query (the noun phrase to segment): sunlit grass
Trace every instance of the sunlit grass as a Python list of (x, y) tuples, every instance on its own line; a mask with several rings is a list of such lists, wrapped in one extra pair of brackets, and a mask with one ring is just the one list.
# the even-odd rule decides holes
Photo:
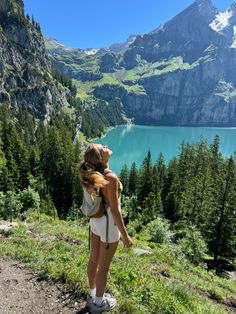
[[(207, 271), (204, 267), (191, 265), (182, 254), (177, 255), (174, 244), (161, 244), (148, 243), (139, 239), (134, 239), (135, 247), (146, 249), (152, 252), (152, 255), (137, 256), (133, 250), (126, 250), (120, 245), (111, 266), (107, 290), (117, 298), (118, 306), (113, 313), (154, 313), (189, 313), (216, 314), (227, 313), (221, 302), (234, 296), (236, 292), (235, 282), (230, 281), (216, 276), (212, 271)], [(38, 271), (41, 277), (53, 282), (59, 280), (69, 284), (78, 296), (85, 294), (88, 288), (86, 270), (89, 255), (88, 246), (88, 228), (85, 220), (81, 219), (75, 222), (62, 221), (42, 215), (31, 214), (26, 223), (21, 223), (10, 236), (1, 240), (0, 245), (0, 255), (23, 261), (34, 270)], [(68, 239), (81, 240), (78, 245)], [(217, 299), (215, 300), (209, 298), (209, 293)]]

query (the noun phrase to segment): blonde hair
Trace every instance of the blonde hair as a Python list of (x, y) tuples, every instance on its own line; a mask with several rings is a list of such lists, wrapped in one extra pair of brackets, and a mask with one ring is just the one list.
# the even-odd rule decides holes
[(102, 173), (103, 173), (104, 169), (104, 164), (101, 153), (100, 152), (98, 148), (95, 144), (91, 144), (87, 149), (84, 154), (84, 160), (80, 166), (80, 171), (79, 171), (81, 183), (90, 193), (94, 193), (99, 196), (100, 189), (104, 187), (104, 186), (108, 184), (108, 182), (104, 177)]

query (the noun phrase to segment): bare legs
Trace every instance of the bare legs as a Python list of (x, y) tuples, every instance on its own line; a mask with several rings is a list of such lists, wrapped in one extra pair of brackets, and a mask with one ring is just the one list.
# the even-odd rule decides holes
[(96, 287), (96, 283), (95, 279), (97, 271), (99, 258), (100, 239), (100, 237), (92, 233), (91, 240), (91, 251), (87, 269), (88, 278), (89, 282), (90, 289), (92, 289)]
[(96, 288), (96, 297), (102, 297), (104, 293), (107, 281), (107, 276), (109, 268), (111, 262), (118, 245), (119, 241), (109, 244), (109, 249), (106, 249), (106, 243), (100, 241), (100, 237), (92, 233), (91, 252), (87, 270), (90, 289)]
[(109, 249), (106, 248), (106, 243), (100, 242), (100, 246), (99, 261), (98, 266), (99, 264), (98, 270), (96, 276), (96, 296), (98, 297), (102, 297), (104, 293), (107, 281), (107, 276), (109, 268), (111, 262), (118, 245), (118, 240), (117, 242), (111, 243), (109, 245)]

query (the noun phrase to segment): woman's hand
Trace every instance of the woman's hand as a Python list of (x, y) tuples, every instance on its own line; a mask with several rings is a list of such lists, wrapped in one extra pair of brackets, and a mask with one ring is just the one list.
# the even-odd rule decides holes
[(122, 241), (125, 248), (130, 248), (133, 244), (133, 242), (130, 236), (128, 234), (124, 237), (122, 237)]

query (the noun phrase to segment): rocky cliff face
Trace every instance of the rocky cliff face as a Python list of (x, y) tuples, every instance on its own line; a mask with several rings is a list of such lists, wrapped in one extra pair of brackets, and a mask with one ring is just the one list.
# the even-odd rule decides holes
[(218, 12), (214, 7), (211, 0), (198, 0), (182, 12), (166, 23), (161, 27), (155, 31), (145, 35), (137, 37), (133, 44), (131, 45), (129, 50), (126, 51), (124, 56), (127, 70), (128, 69), (132, 68), (135, 64), (134, 60), (137, 59), (137, 55), (140, 55), (142, 59), (146, 60), (149, 62), (154, 62), (160, 59), (168, 58), (171, 56), (179, 56), (181, 55), (186, 62), (192, 62), (203, 55), (205, 49), (211, 44), (222, 45), (225, 40), (224, 36), (220, 33), (214, 31), (209, 25), (209, 24), (215, 17)]
[(26, 108), (36, 117), (45, 120), (51, 113), (60, 108), (67, 103), (66, 90), (55, 81), (51, 74), (51, 65), (47, 56), (43, 39), (39, 26), (36, 22), (32, 21), (25, 17), (24, 12), (23, 2), (18, 0), (1, 0), (0, 5), (0, 103), (6, 103), (11, 105), (14, 109), (22, 108)]
[(140, 83), (145, 87), (146, 95), (140, 95), (129, 93), (122, 97), (122, 101), (127, 114), (135, 118), (136, 123), (147, 124), (158, 124), (185, 125), (236, 126), (236, 78), (235, 76), (236, 52), (230, 49), (217, 52), (217, 60), (206, 62), (202, 61), (198, 66), (188, 70), (178, 70), (168, 74), (144, 79)]
[[(131, 83), (141, 86), (144, 93), (126, 92), (122, 97), (115, 87), (110, 89), (110, 98), (121, 97), (124, 109), (127, 115), (134, 118), (135, 123), (146, 124), (195, 125), (236, 126), (236, 78), (235, 74), (236, 66), (236, 2), (224, 13), (218, 13), (210, 0), (198, 0), (162, 27), (151, 33), (138, 38), (124, 54), (124, 60), (126, 68), (130, 72), (141, 64), (154, 64), (158, 61), (169, 60), (178, 56), (179, 60), (179, 66), (162, 72), (159, 68), (148, 75), (144, 75)], [(100, 87), (95, 90), (96, 97), (107, 98), (104, 88)]]
[(57, 67), (63, 64), (60, 69), (68, 76), (76, 78), (80, 81), (79, 86), (88, 92), (87, 97), (91, 96), (95, 99), (104, 100), (109, 103), (119, 103), (124, 110), (128, 118), (133, 118), (135, 123), (144, 124), (189, 125), (236, 126), (236, 77), (234, 73), (236, 69), (236, 1), (224, 12), (218, 12), (210, 0), (196, 0), (193, 4), (162, 26), (143, 36), (137, 36), (135, 40), (123, 54), (107, 53), (101, 57), (93, 56), (89, 59), (74, 58), (70, 60), (66, 57), (58, 59)]
[(210, 25), (212, 29), (218, 33), (222, 33), (225, 37), (227, 41), (227, 45), (231, 47), (232, 48), (236, 48), (236, 1), (234, 1), (234, 2), (225, 12), (221, 12), (215, 16), (215, 18), (211, 21)]

